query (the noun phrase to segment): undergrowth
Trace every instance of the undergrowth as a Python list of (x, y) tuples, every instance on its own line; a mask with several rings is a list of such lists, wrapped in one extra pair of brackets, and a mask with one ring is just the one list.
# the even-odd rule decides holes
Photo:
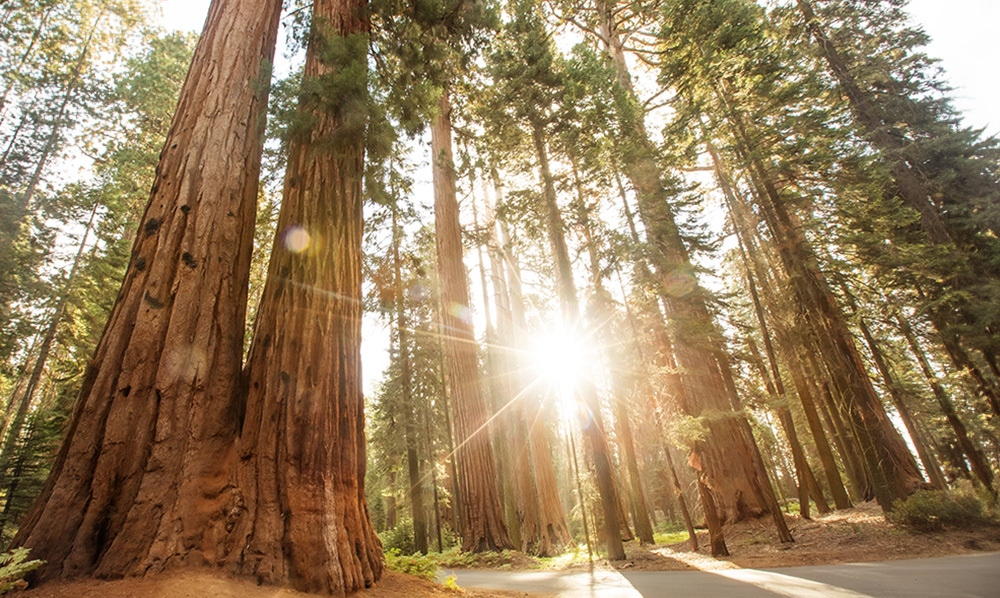
[(996, 522), (996, 500), (989, 496), (979, 496), (970, 489), (961, 489), (953, 492), (920, 490), (909, 497), (895, 502), (892, 513), (886, 513), (886, 518), (890, 523), (922, 532), (933, 532), (942, 530), (945, 526), (958, 527), (971, 527)]
[(0, 555), (0, 595), (18, 586), (25, 574), (41, 566), (45, 561), (37, 560), (26, 561), (30, 550), (22, 547), (13, 549), (9, 552)]

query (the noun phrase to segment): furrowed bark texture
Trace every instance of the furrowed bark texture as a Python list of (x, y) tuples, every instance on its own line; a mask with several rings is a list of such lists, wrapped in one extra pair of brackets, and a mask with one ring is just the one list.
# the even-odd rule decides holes
[[(502, 421), (504, 444), (513, 464), (511, 479), (515, 498), (521, 551), (535, 555), (544, 550), (544, 556), (553, 556), (561, 551), (554, 552), (544, 536), (544, 528), (539, 519), (539, 496), (532, 482), (533, 467), (528, 425), (525, 421), (524, 403), (535, 397), (525, 397), (520, 382), (518, 356), (513, 349), (516, 345), (513, 313), (503, 260), (498, 249), (495, 223), (490, 221), (488, 248), (493, 283), (497, 322), (495, 348), (491, 347), (490, 363), (493, 367), (494, 384), (498, 386), (505, 405)], [(487, 219), (493, 220), (495, 214), (486, 194)]]
[(303, 93), (298, 110), (312, 117), (312, 127), (292, 139), (277, 230), (246, 370), (246, 410), (235, 476), (240, 499), (230, 511), (225, 568), (270, 584), (289, 584), (299, 590), (342, 596), (372, 585), (384, 570), (381, 546), (371, 524), (363, 486), (366, 466), (360, 353), (362, 308), (361, 303), (362, 181), (364, 160), (365, 84), (363, 80), (331, 99), (324, 84), (328, 76), (341, 77), (340, 69), (364, 70), (369, 25), (365, 0), (317, 0), (303, 79), (317, 91)]
[(171, 566), (212, 563), (220, 549), (228, 491), (227, 456), (231, 453), (239, 426), (238, 383), (242, 357), (245, 311), (267, 93), (281, 1), (239, 2), (217, 0), (212, 3), (161, 158), (125, 280), (93, 358), (49, 480), (13, 543), (31, 548), (32, 555), (47, 562), (36, 574), (37, 580), (91, 574), (105, 578), (141, 573)]
[(435, 227), (443, 308), (442, 313), (445, 340), (444, 345), (447, 360), (453, 405), (459, 484), (462, 501), (462, 550), (479, 552), (514, 548), (506, 528), (496, 480), (496, 472), (487, 427), (487, 410), (478, 367), (477, 348), (469, 310), (468, 279), (462, 259), (463, 251), (455, 186), (451, 135), (450, 104), (446, 92), (439, 101), (440, 113), (431, 126), (433, 176), (435, 195)]
[[(674, 327), (673, 352), (681, 374), (679, 378), (682, 387), (674, 393), (683, 411), (691, 417), (706, 416), (707, 436), (695, 444), (690, 459), (704, 482), (704, 491), (714, 494), (720, 521), (734, 521), (779, 510), (776, 503), (770, 505), (762, 486), (770, 483), (763, 474), (763, 465), (754, 463), (756, 451), (748, 444), (756, 442), (737, 421), (729, 403), (727, 392), (712, 346), (713, 341), (705, 334), (713, 325), (690, 264), (684, 242), (676, 225), (653, 149), (642, 120), (638, 118), (629, 124), (631, 130), (626, 133), (629, 146), (623, 157), (625, 173), (636, 192), (640, 218), (645, 226), (651, 253), (650, 260), (659, 281), (659, 291), (672, 322), (685, 323)], [(610, 9), (604, 2), (597, 2), (598, 11), (602, 13), (601, 30), (607, 52), (615, 67), (619, 84), (634, 100), (635, 96), (619, 36)]]

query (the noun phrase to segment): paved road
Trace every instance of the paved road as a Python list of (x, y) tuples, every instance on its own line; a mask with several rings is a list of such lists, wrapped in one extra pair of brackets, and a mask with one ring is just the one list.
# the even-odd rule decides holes
[(853, 564), (767, 569), (731, 569), (711, 571), (612, 571), (580, 572), (536, 571), (514, 572), (471, 570), (446, 571), (443, 575), (455, 574), (459, 586), (545, 593), (567, 598), (776, 598), (904, 598), (915, 597), (970, 598), (1000, 598), (1000, 553), (925, 559)]

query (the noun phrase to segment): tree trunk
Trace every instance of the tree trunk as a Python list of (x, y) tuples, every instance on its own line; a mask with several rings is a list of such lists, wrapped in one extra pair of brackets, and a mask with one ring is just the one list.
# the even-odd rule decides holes
[[(88, 36), (73, 67), (68, 84), (62, 95), (50, 133), (24, 190), (20, 195), (14, 211), (14, 217), (18, 222), (22, 221), (28, 212), (33, 198), (41, 182), (42, 175), (59, 142), (60, 134), (65, 123), (67, 110), (79, 87), (81, 74), (87, 58), (93, 37), (104, 14), (102, 10), (89, 31)], [(0, 223), (0, 234), (10, 230), (10, 235), (4, 234), (0, 237), (0, 256), (8, 255), (16, 238), (19, 225), (12, 223)]]
[[(531, 388), (531, 382), (522, 378), (519, 384), (522, 395), (522, 416), (527, 429), (530, 456), (538, 507), (536, 513), (539, 530), (537, 556), (557, 556), (573, 541), (568, 528), (565, 511), (560, 500), (556, 475), (553, 463), (551, 446), (541, 410), (540, 397)], [(515, 346), (524, 346), (527, 325), (524, 311), (524, 301), (521, 288), (519, 267), (514, 256), (507, 250), (506, 261), (508, 268), (507, 285), (510, 295), (510, 303), (515, 335)], [(527, 364), (522, 358), (517, 364), (518, 371), (527, 371)], [(506, 235), (501, 225), (502, 238), (506, 240)]]
[(936, 488), (942, 490), (946, 489), (947, 485), (939, 464), (930, 450), (918, 428), (907, 404), (903, 389), (891, 370), (885, 356), (871, 332), (864, 318), (860, 315), (854, 298), (850, 293), (845, 284), (841, 283), (841, 288), (848, 301), (878, 371), (898, 413), (910, 437), (932, 485)]
[(884, 510), (891, 511), (895, 500), (906, 497), (924, 484), (918, 468), (901, 437), (892, 425), (872, 384), (845, 322), (844, 316), (819, 268), (817, 257), (779, 193), (764, 164), (749, 151), (751, 141), (741, 117), (733, 111), (724, 91), (719, 91), (719, 98), (727, 107), (727, 115), (741, 143), (750, 174), (758, 191), (761, 208), (806, 319), (815, 328), (824, 360), (830, 369), (837, 393), (862, 448), (862, 455), (878, 501)]
[(455, 186), (451, 136), (450, 104), (446, 91), (439, 100), (440, 113), (432, 124), (432, 157), (435, 203), (435, 225), (445, 332), (445, 346), (450, 376), (457, 441), (456, 454), (462, 501), (462, 549), (471, 553), (514, 548), (503, 520), (503, 513), (496, 481), (496, 470), (487, 429), (487, 412), (478, 365), (477, 348), (470, 317), (468, 279), (462, 259), (463, 253), (459, 215)]
[[(32, 400), (40, 382), (58, 330), (71, 296), (72, 286), (83, 257), (84, 251), (98, 211), (99, 203), (94, 204), (69, 273), (59, 296), (54, 310), (40, 344), (39, 351), (26, 384), (21, 392), (20, 401), (9, 426), (4, 425), (4, 439), (0, 456), (0, 488), (5, 482), (4, 475), (16, 449)], [(12, 396), (11, 404), (15, 403)]]
[[(362, 101), (367, 81), (363, 78), (337, 97), (303, 94), (298, 110), (302, 117), (312, 119), (313, 126), (291, 140), (275, 240), (246, 367), (247, 398), (236, 479), (241, 492), (240, 509), (227, 540), (232, 548), (225, 560), (230, 568), (268, 583), (289, 584), (301, 591), (345, 595), (370, 586), (380, 577), (384, 566), (380, 543), (372, 528), (364, 492), (366, 464), (360, 351), (362, 310), (361, 263), (365, 109)], [(313, 19), (303, 77), (306, 84), (323, 85), (343, 77), (342, 71), (366, 73), (369, 30), (366, 0), (317, 0), (313, 5)]]
[(417, 439), (416, 418), (412, 393), (412, 376), (410, 356), (409, 327), (406, 315), (405, 295), (399, 251), (401, 240), (401, 231), (397, 221), (397, 207), (392, 205), (392, 253), (395, 284), (395, 300), (398, 352), (401, 363), (401, 387), (403, 398), (404, 434), (414, 539), (414, 545), (417, 551), (426, 554), (428, 549), (426, 511), (424, 504), (422, 483), (417, 452)]
[(613, 315), (612, 300), (603, 286), (602, 273), (597, 246), (576, 165), (576, 160), (570, 156), (577, 195), (577, 216), (582, 225), (589, 258), (592, 282), (594, 289), (592, 303), (594, 310), (593, 325), (601, 330), (602, 344), (605, 349), (605, 359), (610, 366), (612, 382), (615, 426), (618, 444), (624, 454), (629, 486), (629, 502), (633, 515), (634, 528), (642, 544), (654, 544), (653, 533), (638, 466), (627, 402), (628, 384), (624, 371), (617, 359), (619, 351), (612, 351), (607, 348), (618, 346), (613, 337), (614, 333), (612, 326)]
[(239, 429), (240, 400), (238, 396), (249, 272), (269, 74), (281, 5), (277, 0), (236, 3), (213, 1), (161, 157), (142, 227), (134, 243), (129, 270), (85, 378), (49, 480), (15, 538), (13, 545), (31, 547), (33, 556), (47, 561), (35, 576), (40, 579), (89, 575), (111, 577), (155, 571), (172, 566), (210, 564), (226, 550), (223, 539), (232, 492), (228, 470)]
[[(619, 514), (619, 500), (597, 388), (591, 380), (582, 380), (580, 384), (580, 395), (587, 410), (586, 421), (581, 422), (582, 433), (587, 438), (587, 445), (594, 463), (604, 522), (604, 529), (601, 533), (605, 542), (610, 560), (624, 560), (625, 554), (620, 529), (623, 522)], [(556, 282), (564, 325), (569, 329), (577, 328), (580, 315), (579, 303), (573, 278), (572, 269), (564, 233), (564, 224), (557, 204), (553, 178), (550, 170), (542, 125), (538, 122), (531, 122), (532, 134), (536, 156), (539, 162), (545, 213), (551, 248), (556, 264)]]
[[(673, 352), (682, 373), (678, 401), (684, 413), (697, 418), (712, 412), (731, 412), (726, 386), (717, 359), (714, 327), (669, 203), (669, 195), (640, 111), (627, 125), (625, 135), (630, 141), (622, 156), (626, 174), (636, 192), (640, 217), (645, 227), (653, 265), (659, 281), (658, 292), (668, 309), (668, 319), (673, 325)], [(735, 418), (710, 418), (707, 438), (695, 443), (689, 459), (702, 478), (705, 491), (716, 497), (720, 520), (733, 521), (779, 511), (776, 501), (768, 504), (763, 486), (769, 484), (762, 463), (756, 462), (752, 435), (748, 437)], [(597, 2), (600, 15), (600, 32), (622, 88), (638, 107), (612, 11), (604, 2)], [(779, 527), (779, 534), (788, 539), (785, 532)]]
[(920, 345), (911, 327), (903, 318), (897, 315), (896, 321), (918, 363), (934, 394), (944, 415), (955, 434), (960, 448), (965, 455), (977, 480), (986, 489), (995, 495), (996, 491), (993, 487), (993, 473), (985, 455), (969, 436), (966, 426), (957, 413), (949, 395), (941, 385), (931, 366), (926, 354)]

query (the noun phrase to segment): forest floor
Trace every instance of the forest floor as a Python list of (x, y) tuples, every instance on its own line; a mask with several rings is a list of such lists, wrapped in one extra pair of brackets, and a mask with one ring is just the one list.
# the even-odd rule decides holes
[[(879, 507), (872, 502), (807, 520), (795, 514), (785, 516), (796, 542), (779, 544), (770, 519), (747, 521), (725, 527), (725, 537), (732, 557), (715, 558), (708, 555), (708, 533), (703, 530), (698, 531), (699, 551), (691, 552), (686, 533), (659, 535), (663, 543), (641, 547), (637, 541), (626, 543), (627, 560), (623, 562), (595, 561), (595, 568), (637, 571), (682, 571), (751, 568), (755, 569), (923, 558), (1000, 551), (1000, 526), (984, 526), (946, 529), (938, 532), (916, 532), (886, 522)], [(48, 583), (37, 588), (8, 594), (25, 598), (198, 598), (205, 596), (224, 598), (309, 598), (315, 596), (287, 589), (256, 585), (252, 581), (233, 579), (218, 573), (199, 571), (180, 571), (138, 578), (111, 581), (87, 580)], [(375, 588), (355, 594), (356, 598), (391, 598), (401, 596), (420, 598), (541, 598), (541, 594), (527, 594), (523, 592), (471, 589), (455, 590), (412, 576), (388, 572)], [(460, 561), (440, 563), (444, 569), (555, 570), (580, 570), (589, 567), (586, 550), (574, 554), (548, 559), (535, 559), (516, 552), (481, 555), (462, 555)]]
[[(785, 517), (795, 542), (786, 544), (779, 543), (770, 518), (747, 521), (725, 527), (724, 532), (731, 557), (715, 558), (708, 555), (708, 532), (701, 529), (697, 533), (700, 550), (692, 553), (688, 540), (652, 546), (640, 546), (637, 541), (626, 543), (627, 560), (619, 563), (601, 562), (607, 568), (638, 570), (700, 570), (746, 568), (766, 568), (896, 560), (1000, 551), (1000, 526), (985, 526), (947, 529), (937, 532), (916, 532), (886, 522), (880, 508), (873, 502), (806, 520), (794, 513)], [(571, 568), (586, 567), (585, 561), (572, 563)]]
[[(303, 593), (285, 588), (258, 585), (252, 581), (235, 579), (219, 573), (200, 571), (178, 571), (169, 573), (110, 581), (88, 579), (69, 582), (49, 582), (31, 590), (14, 591), (6, 595), (19, 598), (270, 598), (316, 598), (316, 594)], [(516, 591), (473, 589), (456, 590), (412, 576), (388, 571), (374, 588), (353, 594), (352, 598), (532, 598), (540, 595)]]

